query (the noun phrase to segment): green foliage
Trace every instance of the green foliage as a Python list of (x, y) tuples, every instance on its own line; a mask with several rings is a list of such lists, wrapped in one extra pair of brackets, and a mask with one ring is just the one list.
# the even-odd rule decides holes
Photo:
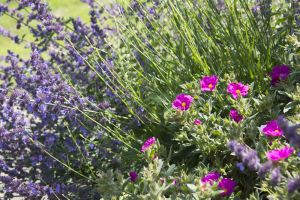
[[(287, 142), (282, 138), (272, 142), (261, 132), (261, 126), (283, 114), (295, 123), (299, 123), (299, 31), (295, 21), (295, 8), (291, 2), (281, 0), (275, 1), (261, 1), (260, 5), (256, 1), (236, 0), (215, 1), (211, 0), (190, 0), (182, 1), (164, 0), (157, 6), (154, 14), (149, 12), (149, 7), (153, 6), (153, 2), (140, 1), (138, 12), (128, 4), (121, 16), (115, 19), (119, 40), (112, 42), (117, 57), (115, 73), (116, 80), (108, 82), (112, 85), (120, 86), (114, 90), (130, 108), (130, 113), (142, 122), (142, 127), (132, 130), (135, 138), (139, 139), (155, 135), (167, 149), (173, 149), (172, 157), (163, 156), (168, 162), (162, 162), (159, 157), (140, 171), (141, 179), (138, 183), (129, 183), (133, 193), (141, 195), (134, 198), (149, 199), (208, 199), (219, 195), (220, 191), (216, 189), (201, 191), (195, 182), (208, 171), (216, 170), (238, 181), (240, 191), (232, 196), (239, 199), (259, 199), (263, 198), (280, 199), (287, 197), (286, 183), (288, 178), (295, 177), (282, 172), (294, 171), (297, 165), (293, 159), (283, 166), (281, 171), (286, 178), (276, 187), (269, 185), (270, 176), (260, 180), (255, 172), (249, 170), (241, 171), (236, 168), (237, 160), (226, 147), (229, 139), (236, 139), (256, 150), (263, 162), (268, 150), (280, 147)], [(268, 75), (274, 65), (287, 64), (293, 69), (288, 80), (282, 82), (275, 87), (270, 87), (270, 79)], [(249, 95), (245, 98), (240, 98), (235, 102), (226, 91), (227, 84), (231, 82), (242, 82), (250, 86)], [(194, 101), (189, 111), (176, 111), (170, 105), (178, 93), (185, 93), (194, 97)], [(219, 83), (216, 90), (211, 93), (200, 92), (199, 79), (204, 76), (213, 74), (219, 76)], [(170, 176), (162, 176), (164, 169), (175, 164), (177, 171), (177, 175), (184, 184), (179, 191), (170, 185)], [(237, 109), (244, 117), (243, 122), (237, 123), (230, 119), (229, 114), (230, 109)], [(202, 125), (195, 125), (194, 120), (198, 118), (202, 120)], [(143, 115), (138, 112), (139, 108), (143, 108)], [(162, 184), (158, 178), (164, 179)], [(257, 11), (255, 6), (261, 6)]]

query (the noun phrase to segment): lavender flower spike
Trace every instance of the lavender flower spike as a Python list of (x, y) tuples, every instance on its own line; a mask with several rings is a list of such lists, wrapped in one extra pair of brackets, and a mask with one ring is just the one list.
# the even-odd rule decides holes
[(242, 160), (242, 163), (246, 166), (247, 166), (252, 170), (257, 171), (260, 167), (261, 166), (259, 157), (257, 156), (257, 152), (246, 146), (247, 145), (240, 144), (236, 141), (235, 140), (231, 140), (228, 144), (229, 149), (235, 153), (238, 158)]
[(283, 133), (286, 138), (290, 143), (292, 146), (300, 148), (300, 135), (296, 132), (298, 131), (296, 130), (300, 128), (300, 124), (295, 125), (291, 126), (289, 124), (287, 120), (282, 116), (280, 116), (277, 121), (279, 125), (283, 131)]
[(297, 178), (289, 180), (287, 184), (287, 188), (289, 193), (293, 193), (294, 192), (300, 188), (300, 177)]

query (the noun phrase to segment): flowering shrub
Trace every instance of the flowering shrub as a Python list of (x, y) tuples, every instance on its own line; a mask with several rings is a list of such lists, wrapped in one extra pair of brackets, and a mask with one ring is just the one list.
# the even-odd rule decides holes
[(299, 156), (300, 140), (299, 131), (300, 123), (299, 12), (299, 6), (293, 1), (259, 1), (199, 0), (175, 1), (169, 0), (133, 1), (103, 6), (92, 0), (82, 0), (90, 6), (90, 23), (85, 23), (80, 19), (56, 17), (46, 3), (39, 0), (27, 0), (14, 3), (10, 1), (0, 4), (0, 16), (5, 15), (15, 20), (17, 29), (24, 28), (33, 36), (31, 41), (0, 27), (0, 34), (18, 44), (27, 46), (30, 52), (29, 58), (9, 50), (0, 63), (0, 107), (1, 111), (0, 132), (0, 180), (3, 184), (5, 198), (11, 198), (16, 193), (29, 199), (119, 199), (217, 199), (221, 198), (238, 199), (296, 199), (300, 197)]

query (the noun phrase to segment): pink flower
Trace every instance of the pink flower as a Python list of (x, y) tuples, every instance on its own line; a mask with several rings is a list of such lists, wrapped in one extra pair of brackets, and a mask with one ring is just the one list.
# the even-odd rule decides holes
[(268, 151), (266, 155), (268, 159), (268, 160), (273, 161), (278, 161), (288, 158), (294, 151), (294, 149), (286, 146), (287, 147), (280, 148), (282, 149), (277, 149)]
[(231, 94), (234, 99), (238, 99), (239, 96), (245, 97), (248, 93), (249, 87), (239, 82), (240, 83), (229, 83), (227, 88), (227, 92)]
[(194, 122), (195, 125), (199, 125), (203, 122), (199, 119), (195, 119)]
[(282, 80), (286, 80), (288, 77), (291, 71), (289, 67), (290, 66), (283, 65), (279, 65), (281, 66), (277, 66), (273, 67), (272, 72), (270, 74), (272, 80), (271, 81), (271, 85), (273, 85), (273, 86), (280, 82)]
[(228, 178), (224, 178), (219, 182), (218, 187), (219, 188), (223, 190), (223, 193), (221, 193), (221, 196), (226, 197), (224, 196), (229, 196), (233, 193), (234, 189), (235, 188), (237, 184), (234, 180)]
[(281, 136), (283, 135), (283, 131), (282, 130), (278, 124), (276, 120), (271, 120), (273, 121), (268, 122), (262, 130), (265, 135), (267, 136), (271, 136), (275, 137), (277, 136)]
[(177, 185), (178, 181), (175, 179), (173, 179), (172, 183), (173, 185)]
[(219, 181), (217, 180), (220, 178), (220, 174), (217, 172), (211, 172), (209, 173), (201, 179), (201, 183), (205, 183), (203, 184), (210, 183), (208, 184), (213, 185), (213, 182)]
[(138, 176), (137, 172), (133, 171), (129, 173), (130, 177), (130, 179), (132, 182), (136, 182), (138, 178)]
[(156, 142), (156, 138), (154, 137), (150, 137), (152, 138), (147, 139), (144, 143), (141, 148), (141, 151), (144, 152), (148, 149), (152, 147)]
[(182, 110), (188, 110), (190, 106), (193, 101), (193, 97), (189, 95), (183, 94), (179, 94), (174, 101), (173, 100), (172, 106), (175, 110), (176, 109), (184, 111)]
[(215, 88), (218, 82), (218, 77), (214, 75), (210, 76), (205, 76), (200, 80), (201, 90), (203, 92), (208, 92), (208, 91), (210, 92), (214, 90), (215, 90)]
[(233, 109), (230, 110), (230, 114), (231, 120), (232, 118), (235, 122), (239, 123), (243, 118), (243, 116), (239, 114), (239, 112), (237, 110)]

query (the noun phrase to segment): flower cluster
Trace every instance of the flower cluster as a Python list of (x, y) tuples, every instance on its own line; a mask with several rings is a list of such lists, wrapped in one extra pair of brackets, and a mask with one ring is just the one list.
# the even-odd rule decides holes
[[(113, 152), (117, 152), (120, 145), (119, 140), (111, 140), (107, 135), (108, 127), (103, 128), (107, 121), (106, 117), (90, 113), (86, 115), (86, 110), (93, 110), (97, 112), (101, 110), (110, 109), (111, 103), (115, 103), (118, 99), (113, 95), (109, 96), (112, 92), (106, 88), (102, 81), (97, 78), (96, 73), (110, 77), (113, 64), (113, 57), (107, 53), (101, 55), (105, 59), (95, 61), (96, 66), (93, 70), (86, 62), (92, 55), (95, 49), (108, 50), (105, 41), (106, 33), (97, 25), (101, 11), (95, 9), (90, 12), (91, 24), (84, 24), (80, 18), (68, 20), (54, 16), (45, 1), (34, 0), (16, 2), (16, 6), (10, 6), (12, 2), (0, 3), (0, 15), (5, 14), (16, 20), (16, 28), (24, 27), (29, 29), (35, 41), (27, 45), (31, 51), (30, 59), (24, 59), (11, 51), (2, 59), (0, 67), (1, 72), (0, 95), (1, 124), (0, 131), (0, 141), (1, 163), (0, 170), (8, 176), (3, 178), (5, 196), (11, 196), (15, 193), (28, 198), (41, 198), (46, 195), (50, 198), (56, 196), (60, 198), (64, 195), (84, 193), (91, 190), (91, 184), (82, 184), (83, 177), (87, 178), (91, 172), (90, 169), (96, 169), (103, 163), (103, 159), (111, 156)], [(17, 43), (23, 42), (19, 37), (0, 27), (0, 34), (13, 40)], [(108, 95), (99, 97), (95, 91), (102, 91)], [(117, 112), (128, 112), (121, 107)], [(79, 176), (73, 174), (80, 168)], [(88, 177), (87, 182), (91, 181)]]

